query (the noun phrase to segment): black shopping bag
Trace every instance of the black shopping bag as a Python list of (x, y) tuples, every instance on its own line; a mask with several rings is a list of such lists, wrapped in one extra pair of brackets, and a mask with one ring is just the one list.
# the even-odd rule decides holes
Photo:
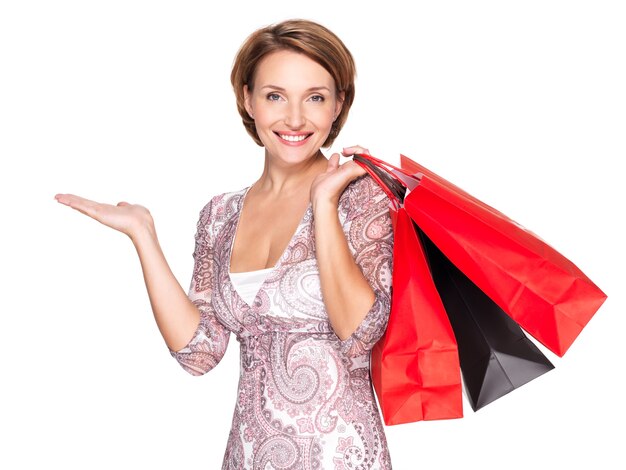
[(426, 253), (432, 276), (449, 318), (458, 344), (460, 364), (465, 387), (471, 406), (475, 411), (554, 368), (552, 364), (522, 330), (520, 326), (486, 295), (445, 256), (417, 225), (414, 226), (419, 234)]

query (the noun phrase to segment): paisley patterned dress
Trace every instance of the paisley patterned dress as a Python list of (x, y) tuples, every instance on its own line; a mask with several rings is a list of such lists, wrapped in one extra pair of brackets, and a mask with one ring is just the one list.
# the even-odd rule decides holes
[(229, 274), (231, 252), (244, 199), (249, 188), (217, 195), (201, 210), (195, 238), (194, 271), (188, 295), (201, 312), (200, 323), (190, 342), (182, 349), (170, 352), (185, 370), (193, 375), (202, 375), (216, 366), (225, 353), (231, 331), (240, 343), (240, 373), (237, 400), (222, 469), (284, 470), (339, 469), (384, 470), (392, 469), (387, 444), (369, 373), (371, 348), (385, 330), (390, 309), (393, 237), (388, 198), (369, 175), (365, 174), (350, 182), (339, 198), (338, 214), (352, 254), (375, 293), (375, 301), (359, 326), (349, 338), (340, 341), (330, 325), (322, 297), (315, 250), (313, 210), (310, 204), (284, 252), (261, 286), (251, 306), (241, 298), (232, 284)]

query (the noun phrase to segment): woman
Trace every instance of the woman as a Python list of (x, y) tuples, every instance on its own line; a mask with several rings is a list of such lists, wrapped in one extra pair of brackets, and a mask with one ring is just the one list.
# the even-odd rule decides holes
[[(176, 281), (160, 249), (150, 212), (144, 207), (121, 202), (116, 206), (100, 204), (72, 195), (57, 195), (58, 200), (129, 236), (137, 249), (155, 318), (172, 356), (192, 375), (201, 375), (212, 369), (224, 355), (231, 331), (241, 343), (241, 365), (238, 398), (222, 468), (391, 469), (386, 441), (369, 376), (370, 350), (385, 330), (390, 307), (393, 232), (385, 194), (365, 171), (352, 160), (340, 165), (338, 153), (327, 159), (319, 149), (331, 145), (345, 122), (354, 97), (354, 60), (345, 46), (331, 31), (311, 21), (291, 20), (258, 30), (246, 40), (237, 55), (231, 76), (239, 111), (248, 133), (265, 151), (265, 167), (258, 181), (243, 189), (214, 196), (201, 211), (197, 227), (192, 281), (187, 295)], [(344, 148), (344, 157), (368, 151), (360, 147)]]

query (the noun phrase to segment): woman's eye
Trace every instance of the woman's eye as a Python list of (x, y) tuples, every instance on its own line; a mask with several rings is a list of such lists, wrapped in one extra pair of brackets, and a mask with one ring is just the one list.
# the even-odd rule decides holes
[(271, 101), (278, 101), (280, 98), (281, 97), (277, 94), (275, 93), (271, 93), (267, 95), (267, 99)]
[(315, 102), (322, 102), (326, 99), (321, 95), (315, 95), (311, 97), (311, 100)]

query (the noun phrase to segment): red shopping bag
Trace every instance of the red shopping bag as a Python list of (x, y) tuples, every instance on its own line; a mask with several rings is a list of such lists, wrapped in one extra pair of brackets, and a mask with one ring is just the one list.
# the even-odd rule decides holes
[(455, 265), (522, 327), (557, 355), (563, 355), (607, 297), (578, 267), (537, 236), (501, 213), (403, 155), (400, 166), (414, 174), (421, 174), (420, 183), (405, 200), (405, 207), (411, 217)]
[(463, 273), (524, 329), (557, 355), (562, 356), (605, 300), (606, 296), (579, 268), (536, 235), (493, 208), (405, 156), (401, 155), (401, 169), (376, 158), (366, 155), (362, 156), (379, 165), (393, 168), (392, 173), (411, 189), (403, 202), (408, 215), (445, 255)]
[(460, 370), (457, 344), (445, 310), (430, 274), (424, 251), (412, 222), (402, 206), (390, 210), (394, 227), (394, 243), (391, 311), (385, 334), (372, 349), (371, 375), (385, 423), (389, 425), (425, 420), (456, 418), (462, 417), (462, 396)]

